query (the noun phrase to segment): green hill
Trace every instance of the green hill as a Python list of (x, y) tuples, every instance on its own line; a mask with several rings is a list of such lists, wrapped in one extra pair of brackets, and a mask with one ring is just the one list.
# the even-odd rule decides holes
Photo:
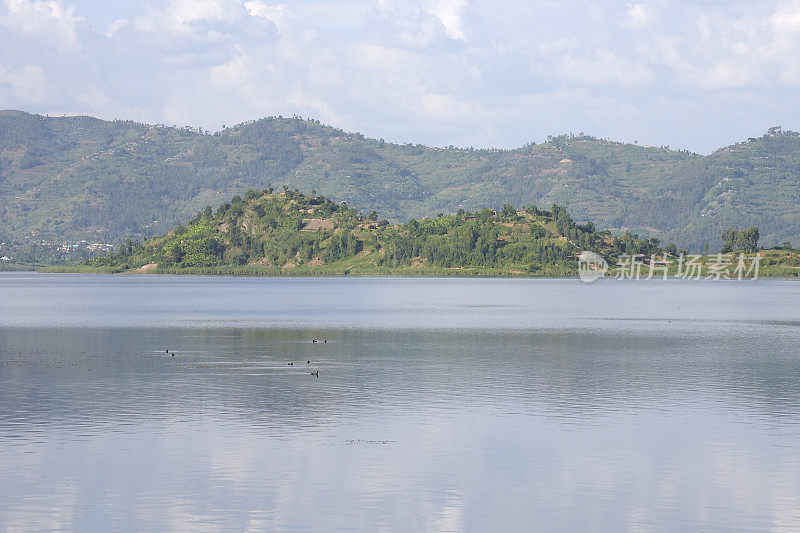
[(499, 210), (504, 205), (564, 205), (576, 220), (619, 231), (629, 230), (700, 250), (705, 240), (715, 249), (723, 228), (759, 225), (764, 245), (800, 240), (800, 135), (773, 129), (765, 135), (703, 156), (689, 152), (619, 143), (581, 135), (553, 137), (545, 143), (508, 150), (442, 148), (388, 143), (297, 118), (269, 118), (241, 124), (213, 134), (190, 129), (79, 117), (43, 117), (12, 110), (0, 113), (0, 239), (81, 240), (118, 243), (126, 238), (143, 239), (164, 233), (208, 205), (217, 206), (233, 195), (274, 185), (317, 192), (364, 211), (377, 210), (381, 217), (396, 221), (487, 207)]
[(507, 204), (500, 212), (485, 208), (474, 213), (461, 210), (455, 214), (394, 225), (385, 220), (378, 221), (374, 212), (365, 217), (356, 210), (321, 196), (303, 194), (293, 189), (281, 192), (249, 190), (244, 198), (238, 196), (215, 211), (207, 207), (186, 225), (141, 244), (130, 240), (122, 245), (119, 253), (89, 260), (86, 266), (107, 271), (260, 274), (371, 274), (512, 275), (567, 275), (576, 273), (577, 254), (584, 250), (594, 250), (611, 258), (622, 252), (649, 254), (660, 250), (656, 241), (639, 239), (628, 235), (614, 238), (607, 232), (597, 232), (591, 224), (577, 225), (563, 207), (555, 205), (548, 212), (532, 207), (519, 211)]

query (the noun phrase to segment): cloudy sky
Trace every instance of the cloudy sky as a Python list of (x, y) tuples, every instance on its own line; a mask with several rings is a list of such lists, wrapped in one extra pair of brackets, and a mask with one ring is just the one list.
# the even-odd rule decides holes
[(709, 152), (720, 146), (760, 134), (773, 124), (800, 130), (800, 0), (725, 1), (721, 0), (649, 0), (645, 3), (606, 1), (407, 0), (318, 0), (273, 2), (269, 0), (170, 0), (146, 2), (127, 0), (0, 0), (0, 107), (50, 114), (79, 114), (217, 129), (245, 120), (271, 115), (300, 115), (387, 140), (438, 145), (513, 147), (554, 134), (583, 131), (600, 137)]

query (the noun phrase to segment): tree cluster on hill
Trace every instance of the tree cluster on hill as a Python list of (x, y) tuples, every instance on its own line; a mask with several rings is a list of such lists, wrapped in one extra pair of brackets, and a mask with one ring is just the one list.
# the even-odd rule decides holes
[(385, 220), (378, 221), (374, 213), (365, 216), (343, 203), (338, 204), (325, 197), (305, 194), (288, 188), (278, 194), (272, 187), (262, 191), (250, 190), (242, 197), (237, 195), (214, 211), (209, 205), (185, 225), (180, 225), (166, 235), (140, 243), (129, 239), (121, 245), (118, 253), (89, 260), (86, 265), (126, 270), (152, 265), (161, 270), (180, 269), (211, 269), (221, 267), (244, 267), (290, 271), (298, 267), (349, 270), (358, 267), (364, 272), (409, 268), (467, 269), (514, 273), (565, 274), (574, 271), (577, 254), (586, 249), (609, 255), (619, 250), (638, 253), (661, 252), (656, 242), (627, 234), (618, 240), (608, 232), (597, 231), (591, 223), (577, 224), (563, 207), (555, 204), (547, 212), (533, 206), (519, 210), (507, 204), (498, 211), (486, 208), (473, 212), (466, 211), (394, 225)]
[(735, 248), (747, 253), (755, 253), (758, 249), (758, 243), (760, 235), (758, 227), (753, 226), (744, 230), (737, 231), (732, 227), (722, 232), (721, 237), (724, 244), (720, 253), (728, 253), (734, 251)]

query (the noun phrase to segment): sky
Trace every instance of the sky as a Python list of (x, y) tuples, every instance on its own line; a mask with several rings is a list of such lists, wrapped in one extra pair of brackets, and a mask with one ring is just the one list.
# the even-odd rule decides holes
[(217, 130), (247, 120), (273, 115), (302, 116), (387, 141), (462, 146), (510, 148), (571, 132), (629, 142), (704, 152), (763, 134), (771, 125), (800, 130), (800, 0), (723, 1), (719, 0), (649, 0), (645, 2), (460, 0), (316, 0), (273, 2), (266, 0), (0, 0), (0, 109), (17, 109), (49, 115), (80, 114)]

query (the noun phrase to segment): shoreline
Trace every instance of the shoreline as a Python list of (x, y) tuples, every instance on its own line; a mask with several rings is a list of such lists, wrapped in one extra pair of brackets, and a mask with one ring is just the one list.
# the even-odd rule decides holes
[(561, 272), (554, 272), (550, 274), (532, 274), (495, 271), (482, 272), (478, 270), (471, 269), (447, 271), (437, 270), (402, 270), (368, 271), (337, 270), (325, 271), (300, 271), (294, 270), (274, 271), (255, 269), (220, 268), (204, 269), (153, 269), (145, 271), (136, 271), (139, 269), (119, 270), (113, 268), (53, 267), (45, 267), (26, 271), (47, 274), (96, 274), (119, 275), (165, 275), (184, 276), (188, 275), (207, 276), (262, 277), (307, 277), (311, 278), (340, 277), (427, 277), (446, 278), (450, 277), (469, 278), (537, 278), (552, 279), (556, 278), (571, 279), (578, 279), (577, 273)]
[[(483, 272), (472, 270), (464, 270), (443, 272), (434, 270), (428, 271), (411, 270), (407, 271), (384, 271), (380, 272), (348, 271), (313, 272), (246, 270), (221, 268), (217, 269), (184, 269), (180, 270), (156, 269), (141, 271), (137, 269), (121, 270), (90, 267), (45, 267), (36, 269), (22, 270), (9, 270), (4, 272), (51, 274), (87, 274), (147, 276), (153, 275), (166, 276), (242, 277), (287, 278), (332, 278), (355, 277), (409, 277), (432, 278), (460, 278), (529, 279), (580, 279), (577, 273), (530, 274), (493, 272)], [(761, 271), (757, 279), (775, 279), (796, 280), (800, 279), (800, 275), (787, 275), (783, 272), (773, 273)], [(699, 279), (689, 279), (677, 278), (673, 273), (665, 280), (659, 276), (651, 279), (665, 281), (680, 279), (687, 281), (712, 281), (704, 275)], [(652, 281), (644, 275), (638, 279), (627, 279), (618, 281)], [(605, 275), (602, 280), (615, 280), (613, 275)], [(720, 280), (723, 281), (740, 281), (734, 278)], [(756, 281), (751, 278), (746, 278), (742, 281)]]

